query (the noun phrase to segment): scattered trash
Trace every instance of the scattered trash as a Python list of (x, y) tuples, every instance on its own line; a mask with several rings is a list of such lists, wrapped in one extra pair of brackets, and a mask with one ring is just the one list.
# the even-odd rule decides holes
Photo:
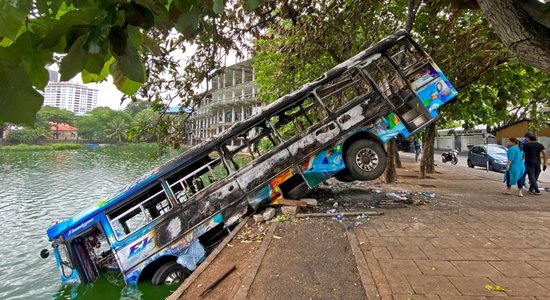
[(489, 291), (500, 291), (504, 292), (508, 291), (503, 287), (499, 285), (494, 285), (486, 284), (485, 287), (486, 290)]
[(326, 213), (331, 214), (331, 213), (335, 213), (338, 211), (335, 209), (330, 209), (326, 211)]
[(375, 193), (381, 193), (381, 190), (377, 189), (373, 189), (372, 192)]
[(337, 208), (338, 206), (338, 202), (335, 202), (333, 205), (334, 208)]
[(234, 246), (230, 243), (229, 242), (226, 246), (230, 248), (231, 248)]
[(405, 201), (409, 199), (405, 196), (399, 195), (395, 193), (386, 193), (386, 197), (390, 199), (400, 200)]
[(336, 220), (339, 222), (341, 222), (343, 218), (343, 215), (341, 214), (337, 214), (336, 216)]
[(274, 235), (273, 234), (273, 238), (278, 239), (282, 239), (282, 237)]
[(258, 227), (258, 231), (261, 233), (263, 233), (265, 231), (265, 227), (264, 229), (263, 225), (261, 225)]
[(436, 267), (432, 267), (431, 270), (433, 271), (437, 271), (437, 268)]
[(422, 192), (421, 194), (426, 197), (430, 197), (433, 198), (437, 195), (434, 193)]
[(360, 221), (355, 221), (354, 224), (354, 228), (361, 226), (363, 223)]

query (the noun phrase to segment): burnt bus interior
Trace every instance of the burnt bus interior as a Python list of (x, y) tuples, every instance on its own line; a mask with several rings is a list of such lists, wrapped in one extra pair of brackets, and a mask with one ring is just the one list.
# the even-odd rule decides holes
[(112, 249), (104, 233), (99, 224), (96, 224), (76, 237), (66, 242), (69, 247), (69, 252), (80, 279), (84, 283), (89, 283), (99, 276), (100, 272), (111, 270), (118, 270), (119, 268)]

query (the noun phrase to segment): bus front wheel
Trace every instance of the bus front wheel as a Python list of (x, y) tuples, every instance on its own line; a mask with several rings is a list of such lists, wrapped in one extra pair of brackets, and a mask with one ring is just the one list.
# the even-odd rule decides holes
[(382, 175), (387, 165), (387, 156), (382, 146), (374, 141), (370, 140), (358, 140), (349, 146), (346, 152), (344, 160), (351, 176), (357, 180), (364, 181), (374, 180)]
[(151, 281), (153, 285), (174, 284), (183, 281), (189, 272), (186, 268), (182, 266), (175, 261), (169, 261), (160, 267), (155, 273)]

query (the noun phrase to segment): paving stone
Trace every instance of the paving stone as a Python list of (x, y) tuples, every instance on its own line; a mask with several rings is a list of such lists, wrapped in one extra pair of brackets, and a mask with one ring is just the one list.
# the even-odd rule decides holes
[[(495, 296), (495, 292), (488, 291), (485, 289), (485, 285), (488, 284), (494, 285), (494, 283), (486, 277), (481, 277), (472, 276), (468, 277), (448, 277), (448, 278), (454, 286), (462, 295), (469, 296)], [(506, 295), (504, 292), (502, 295)]]
[(523, 250), (521, 249), (512, 249), (500, 248), (498, 249), (492, 249), (492, 250), (496, 256), (497, 255), (501, 260), (506, 261), (513, 261), (522, 260), (520, 261), (534, 260), (535, 258)]
[(529, 261), (525, 262), (527, 263), (539, 271), (543, 273), (547, 276), (550, 276), (550, 262), (542, 261)]
[(492, 237), (488, 239), (499, 247), (504, 248), (515, 248), (526, 249), (533, 248), (527, 241), (526, 239), (520, 238), (514, 237), (516, 238), (504, 237)]
[(393, 258), (398, 259), (427, 259), (426, 255), (422, 252), (420, 248), (416, 247), (394, 246), (389, 246), (387, 247)]
[(451, 263), (447, 261), (437, 260), (414, 260), (417, 266), (423, 274), (428, 275), (434, 275), (455, 276), (461, 276), (462, 274)]
[(550, 249), (544, 248), (535, 248), (531, 249), (524, 249), (525, 252), (530, 255), (534, 257), (535, 259), (543, 261), (550, 261)]
[(459, 253), (464, 259), (464, 260), (479, 261), (479, 260), (484, 261), (489, 261), (494, 260), (496, 261), (501, 260), (495, 252), (494, 249), (477, 248), (473, 248), (465, 247), (463, 248), (455, 248), (455, 251)]
[(400, 274), (404, 275), (415, 274), (422, 274), (413, 260), (407, 259), (378, 259), (379, 263), (382, 269), (385, 274)]
[(525, 262), (521, 261), (504, 261), (498, 262), (489, 262), (489, 264), (493, 266), (503, 274), (508, 277), (545, 277), (545, 275), (530, 265)]
[(535, 281), (531, 279), (527, 278), (517, 278), (495, 277), (489, 277), (490, 280), (496, 284), (501, 286), (506, 289), (506, 294), (512, 296), (520, 296), (524, 297), (535, 296), (546, 296), (550, 295), (550, 290), (543, 287)]
[(451, 263), (465, 276), (475, 276), (486, 277), (493, 276), (498, 277), (503, 275), (487, 262), (483, 261), (452, 261)]
[(457, 238), (465, 247), (472, 248), (496, 248), (500, 247), (487, 238), (481, 237), (459, 237)]
[(401, 245), (398, 239), (394, 237), (369, 237), (369, 241), (372, 246), (399, 246)]
[(436, 260), (462, 260), (463, 258), (460, 254), (453, 249), (447, 249), (429, 248), (421, 247), (421, 249), (426, 255), (429, 259)]
[(378, 259), (385, 258), (392, 258), (392, 257), (390, 253), (386, 247), (372, 247), (371, 250), (373, 253), (374, 257)]
[(421, 247), (426, 246), (428, 245), (433, 247), (428, 238), (420, 237), (398, 237), (397, 239), (399, 242), (401, 246), (410, 247)]
[(464, 245), (454, 237), (447, 238), (435, 237), (437, 238), (433, 238), (429, 239), (429, 240), (435, 248), (455, 248), (464, 247)]
[(413, 294), (414, 292), (413, 288), (410, 285), (407, 279), (404, 275), (397, 273), (393, 273), (389, 274), (386, 274), (386, 278), (392, 293), (393, 294)]
[(407, 279), (414, 290), (415, 294), (434, 295), (444, 296), (449, 295), (460, 295), (458, 291), (451, 283), (446, 277), (442, 276), (418, 275), (406, 275)]
[(395, 295), (393, 296), (393, 300), (437, 300), (442, 299), (437, 295), (428, 295), (408, 294), (398, 294), (400, 295)]

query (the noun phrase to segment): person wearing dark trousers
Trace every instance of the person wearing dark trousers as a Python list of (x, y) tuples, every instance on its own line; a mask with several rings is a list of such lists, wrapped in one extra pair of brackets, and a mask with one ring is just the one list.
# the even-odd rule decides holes
[(525, 155), (525, 165), (526, 173), (529, 179), (530, 184), (529, 189), (529, 194), (540, 195), (540, 191), (538, 187), (537, 181), (539, 176), (541, 172), (541, 161), (540, 156), (542, 152), (543, 158), (543, 165), (542, 170), (546, 171), (547, 157), (545, 148), (542, 144), (537, 142), (537, 137), (533, 134), (528, 136), (528, 142), (523, 146), (523, 150)]

